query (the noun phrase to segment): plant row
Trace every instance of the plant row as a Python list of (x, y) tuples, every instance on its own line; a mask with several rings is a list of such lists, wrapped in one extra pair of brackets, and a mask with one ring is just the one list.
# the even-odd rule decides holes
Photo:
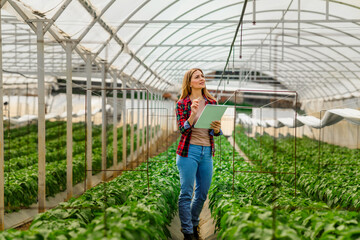
[[(37, 201), (38, 187), (38, 168), (37, 163), (13, 172), (5, 172), (5, 205), (8, 209), (8, 212), (21, 208), (29, 206)], [(67, 163), (66, 158), (64, 159), (47, 163), (45, 175), (46, 177), (46, 196), (53, 196), (57, 193), (66, 190), (66, 181)], [(85, 179), (86, 173), (85, 147), (83, 152), (78, 154), (73, 157), (73, 184), (76, 184)], [(101, 141), (94, 141), (92, 152), (92, 173), (94, 174), (98, 173), (101, 168), (102, 156)], [(113, 165), (112, 143), (109, 144), (107, 151), (107, 168)], [(118, 141), (118, 162), (122, 162), (122, 142)], [(127, 153), (130, 153), (130, 136), (128, 136), (127, 144)], [(134, 144), (134, 150), (136, 150), (136, 144)], [(135, 139), (138, 136), (134, 135)]]
[[(341, 207), (356, 210), (360, 210), (360, 185), (359, 187), (360, 178), (359, 165), (348, 165), (348, 163), (356, 161), (356, 149), (347, 149), (343, 147), (336, 147), (325, 143), (321, 143), (323, 151), (321, 158), (324, 164), (319, 166), (319, 155), (318, 142), (307, 138), (302, 139), (298, 138), (296, 142), (296, 178), (297, 187), (313, 199), (326, 202), (331, 208)], [(268, 135), (259, 136), (255, 139), (247, 137), (242, 130), (238, 127), (237, 142), (240, 147), (250, 159), (255, 160), (264, 169), (271, 171), (295, 173), (295, 163), (293, 141), (295, 140), (290, 138), (275, 139)], [(285, 174), (280, 174), (279, 177), (286, 180), (295, 185), (295, 175)], [(334, 148), (340, 151), (332, 152)]]
[[(30, 150), (32, 153), (28, 153), (19, 157), (15, 157), (5, 162), (4, 171), (7, 172), (18, 170), (32, 165), (37, 164), (38, 160), (37, 146)], [(66, 136), (62, 136), (58, 141), (46, 141), (46, 162), (48, 163), (66, 159), (67, 155), (66, 142)], [(73, 156), (86, 152), (86, 139), (78, 138), (80, 131), (73, 135), (77, 137), (73, 143)], [(93, 127), (93, 148), (96, 149), (101, 148), (101, 137), (100, 135), (101, 131), (101, 127)], [(113, 141), (112, 131), (107, 134), (108, 161), (112, 158), (112, 139)], [(122, 138), (122, 126), (117, 130), (118, 132), (117, 138), (119, 143)], [(118, 149), (118, 154), (122, 154), (122, 149)], [(30, 152), (27, 148), (26, 151)], [(129, 128), (129, 125), (126, 127)], [(129, 134), (126, 135), (129, 136)]]
[[(30, 132), (10, 141), (5, 138), (4, 140), (5, 144), (4, 148), (5, 152), (5, 161), (13, 160), (13, 159), (26, 157), (28, 155), (37, 150), (38, 141), (37, 132)], [(56, 151), (60, 148), (66, 146), (66, 126), (61, 121), (57, 128), (46, 129), (46, 150), (52, 152)], [(73, 142), (82, 142), (86, 141), (86, 127), (84, 123), (76, 123), (73, 127)], [(101, 135), (101, 130), (102, 130), (100, 125), (93, 125), (92, 128), (92, 134), (93, 138), (100, 137)], [(112, 125), (107, 128), (107, 135), (108, 139), (112, 141), (112, 136), (113, 130)], [(122, 134), (122, 128), (118, 128), (118, 139)], [(130, 133), (130, 125), (127, 125), (127, 135), (131, 134)], [(48, 136), (53, 134), (53, 137)]]
[[(166, 227), (169, 223), (177, 208), (177, 200), (180, 189), (179, 186), (179, 180), (175, 160), (175, 148), (172, 147), (169, 153), (170, 159), (167, 164), (163, 162), (153, 162), (149, 163), (149, 175), (150, 191), (148, 195), (148, 185), (146, 169), (146, 163), (141, 164), (137, 169), (143, 171), (135, 171), (127, 172), (111, 181), (106, 183), (103, 183), (87, 191), (77, 199), (73, 198), (57, 207), (37, 216), (31, 225), (29, 231), (24, 231), (10, 230), (0, 233), (0, 240), (17, 239), (110, 239), (168, 239), (170, 234)], [(149, 160), (160, 161), (165, 161), (167, 156), (165, 152)]]
[(235, 152), (235, 164), (234, 169), (241, 172), (236, 172), (233, 185), (232, 147), (224, 138), (221, 142), (221, 157), (222, 161), (214, 161), (214, 173), (213, 182), (209, 193), (210, 207), (213, 215), (216, 221), (216, 225), (219, 232), (218, 237), (221, 239), (354, 239), (360, 232), (360, 214), (357, 212), (334, 210), (330, 209), (326, 204), (310, 199), (305, 193), (297, 191), (296, 198), (294, 194), (294, 187), (290, 184), (274, 175), (263, 173), (246, 173), (243, 171), (259, 171), (260, 167), (247, 163)]

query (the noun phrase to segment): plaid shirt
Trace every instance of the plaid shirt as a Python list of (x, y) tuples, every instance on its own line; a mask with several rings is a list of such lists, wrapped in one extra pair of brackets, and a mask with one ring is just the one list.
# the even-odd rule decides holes
[[(187, 97), (178, 101), (176, 107), (177, 123), (181, 134), (181, 138), (177, 149), (177, 154), (178, 154), (183, 157), (187, 157), (190, 144), (191, 135), (192, 131), (192, 127), (187, 120), (190, 116), (191, 112), (191, 105), (192, 103), (190, 99), (189, 94)], [(210, 140), (212, 152), (212, 153), (214, 157), (215, 149), (213, 135), (218, 136), (222, 134), (222, 132), (215, 134), (213, 129), (209, 129)], [(205, 100), (205, 105), (210, 104), (217, 104), (216, 100), (207, 99), (204, 94), (203, 96)]]

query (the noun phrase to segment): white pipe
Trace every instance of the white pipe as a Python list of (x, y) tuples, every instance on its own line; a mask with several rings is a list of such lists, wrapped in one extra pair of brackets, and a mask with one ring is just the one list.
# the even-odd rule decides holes
[(44, 67), (44, 40), (43, 27), (44, 23), (43, 20), (36, 20), (37, 48), (37, 60), (38, 82), (38, 212), (40, 213), (45, 212), (46, 189), (45, 166), (46, 161), (45, 156), (46, 147), (45, 142), (45, 136), (46, 132), (45, 125), (45, 90)]
[[(131, 90), (131, 99), (130, 116), (131, 131), (130, 135), (131, 137), (130, 140), (130, 158), (131, 164), (133, 164), (134, 158), (134, 90)], [(136, 84), (132, 83), (131, 86), (132, 89), (134, 89)]]
[(3, 79), (2, 58), (2, 40), (1, 19), (1, 10), (0, 13), (0, 231), (4, 231), (4, 177), (4, 138), (3, 119)]
[(137, 124), (137, 132), (136, 130), (137, 139), (136, 146), (137, 146), (136, 150), (137, 154), (136, 153), (137, 159), (138, 159), (140, 151), (140, 106), (141, 108), (140, 104), (141, 98), (140, 93), (141, 95), (142, 91), (137, 91), (137, 122), (136, 120)]
[(102, 70), (102, 80), (101, 85), (102, 91), (101, 89), (102, 99), (102, 136), (101, 134), (102, 140), (102, 162), (101, 166), (102, 174), (102, 181), (105, 181), (106, 179), (106, 158), (107, 146), (106, 131), (107, 127), (106, 116), (106, 89), (105, 91), (106, 84), (105, 82), (106, 78), (106, 62), (103, 62), (101, 72)]
[(73, 43), (71, 41), (67, 41), (66, 44), (66, 81), (66, 89), (67, 111), (67, 144), (66, 142), (67, 148), (67, 199), (71, 198), (73, 194), (73, 160), (72, 156), (73, 152), (73, 145), (72, 122), (72, 47)]
[(92, 64), (92, 60), (91, 53), (87, 53), (86, 56), (86, 71), (87, 81), (86, 90), (87, 88), (86, 95), (86, 128), (87, 138), (86, 159), (87, 164), (86, 167), (86, 190), (91, 188), (92, 186), (92, 126), (91, 115), (92, 117), (91, 110), (91, 86)]
[[(117, 78), (115, 73), (113, 76), (113, 88), (115, 88), (113, 91), (113, 162), (114, 170), (119, 170), (118, 169), (117, 158), (117, 148), (118, 150), (117, 141), (117, 89), (116, 91), (117, 85)], [(117, 175), (118, 177), (118, 172), (116, 171), (114, 173), (115, 178)]]
[(126, 85), (126, 79), (124, 78), (123, 77), (122, 81), (123, 95), (123, 102), (122, 111), (123, 129), (122, 154), (123, 165), (126, 170), (127, 168), (127, 158), (126, 160), (127, 155), (126, 150), (127, 150), (126, 137), (127, 139), (126, 132), (127, 116), (126, 111), (126, 89), (125, 91)]

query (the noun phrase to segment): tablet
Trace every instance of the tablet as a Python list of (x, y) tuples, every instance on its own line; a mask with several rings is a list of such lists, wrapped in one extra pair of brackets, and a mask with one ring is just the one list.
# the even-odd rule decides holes
[(210, 129), (211, 125), (210, 125), (212, 121), (220, 121), (228, 106), (220, 105), (207, 104), (203, 110), (200, 116), (194, 126), (194, 128), (199, 128)]

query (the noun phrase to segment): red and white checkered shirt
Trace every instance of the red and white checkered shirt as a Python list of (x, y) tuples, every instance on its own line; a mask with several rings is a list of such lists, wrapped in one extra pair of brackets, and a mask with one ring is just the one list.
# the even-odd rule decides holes
[[(187, 157), (190, 144), (191, 135), (193, 126), (190, 125), (187, 120), (190, 116), (191, 112), (191, 105), (192, 103), (190, 99), (189, 94), (186, 98), (182, 99), (181, 99), (177, 102), (176, 109), (177, 123), (181, 134), (181, 138), (177, 149), (177, 154), (181, 155), (179, 156)], [(214, 141), (213, 136), (218, 136), (222, 134), (222, 132), (215, 134), (213, 129), (209, 129), (210, 141), (213, 156), (214, 156), (215, 150)], [(210, 104), (216, 104), (218, 103), (214, 100), (210, 99), (207, 99), (204, 94), (203, 96), (205, 100), (205, 105)]]

